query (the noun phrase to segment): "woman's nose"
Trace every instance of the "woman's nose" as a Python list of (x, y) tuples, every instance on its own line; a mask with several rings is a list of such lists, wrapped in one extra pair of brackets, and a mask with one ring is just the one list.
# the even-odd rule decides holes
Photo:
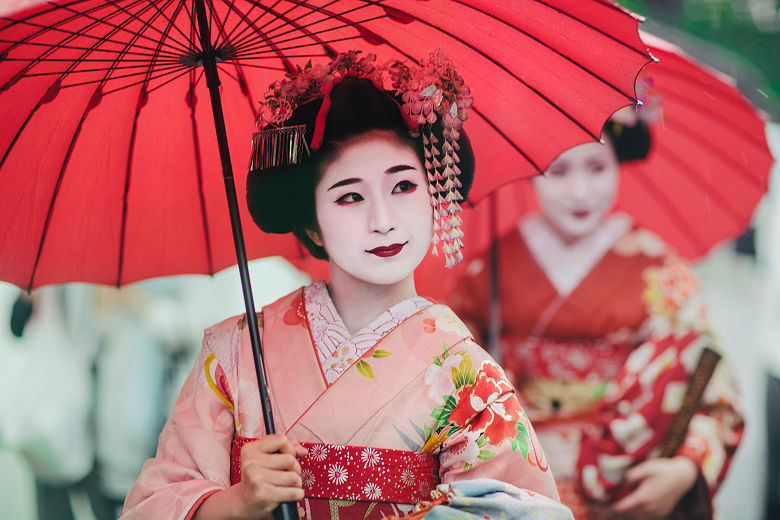
[(569, 190), (570, 196), (576, 199), (587, 199), (590, 195), (590, 189), (589, 180), (586, 175), (580, 174), (578, 173), (571, 176)]
[(371, 204), (369, 227), (371, 232), (375, 232), (384, 234), (394, 229), (394, 220), (392, 211), (388, 204), (381, 200)]

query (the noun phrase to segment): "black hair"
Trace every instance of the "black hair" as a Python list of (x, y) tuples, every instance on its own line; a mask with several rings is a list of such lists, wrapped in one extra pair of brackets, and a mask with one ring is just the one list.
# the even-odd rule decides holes
[[(398, 101), (390, 94), (378, 88), (370, 80), (361, 78), (346, 78), (334, 85), (330, 93), (330, 103), (324, 128), (324, 138), (321, 146), (298, 164), (271, 168), (260, 171), (250, 171), (247, 180), (247, 203), (253, 219), (261, 230), (271, 233), (293, 233), (315, 258), (328, 259), (325, 249), (310, 238), (307, 231), (319, 232), (316, 216), (314, 192), (325, 167), (336, 158), (341, 149), (353, 138), (373, 130), (386, 130), (391, 132), (402, 142), (412, 147), (424, 165), (424, 151), (421, 137), (412, 137)], [(312, 142), (316, 118), (323, 101), (321, 97), (296, 108), (285, 125), (306, 124), (305, 137), (308, 144)], [(465, 199), (473, 181), (474, 167), (473, 152), (465, 133), (461, 131), (459, 145), (461, 193)], [(432, 130), (439, 140), (443, 140), (442, 128), (435, 124)]]
[(650, 127), (639, 119), (634, 125), (630, 126), (611, 120), (605, 125), (604, 129), (615, 152), (618, 162), (628, 162), (646, 159), (650, 151), (652, 141)]

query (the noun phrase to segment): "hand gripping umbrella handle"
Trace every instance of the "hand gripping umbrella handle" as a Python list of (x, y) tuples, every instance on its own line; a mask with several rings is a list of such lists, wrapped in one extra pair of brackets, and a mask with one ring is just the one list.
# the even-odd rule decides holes
[[(232, 168), (219, 89), (220, 82), (218, 76), (214, 48), (210, 40), (209, 25), (203, 0), (196, 0), (195, 3), (203, 55), (203, 65), (207, 85), (209, 89), (221, 162), (238, 265), (240, 275), (253, 354), (266, 434), (275, 434), (275, 428), (267, 386), (256, 313), (253, 300), (241, 223), (238, 207)], [(274, 513), (274, 520), (299, 520), (297, 505), (293, 502), (281, 503)]]

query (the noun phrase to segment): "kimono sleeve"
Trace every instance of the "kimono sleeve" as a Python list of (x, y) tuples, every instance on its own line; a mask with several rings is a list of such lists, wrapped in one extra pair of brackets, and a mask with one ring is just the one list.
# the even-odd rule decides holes
[[(583, 433), (578, 468), (583, 489), (590, 498), (602, 501), (616, 500), (628, 491), (623, 484), (623, 476), (628, 468), (657, 455), (669, 437), (671, 423), (680, 409), (689, 381), (704, 347), (719, 350), (708, 324), (706, 310), (696, 277), (685, 261), (670, 255), (663, 264), (645, 269), (643, 275), (647, 286), (643, 295), (649, 316), (644, 325), (646, 334), (644, 342), (629, 355), (619, 375), (607, 390), (599, 412)], [(697, 464), (712, 494), (725, 474), (732, 456), (742, 436), (743, 424), (739, 395), (727, 362), (724, 357), (708, 383), (700, 406), (691, 421), (685, 439), (677, 454), (689, 457)]]
[(210, 494), (230, 486), (229, 457), (234, 430), (233, 396), (237, 383), (235, 379), (236, 344), (240, 339), (234, 318), (206, 330), (201, 351), (176, 401), (171, 415), (160, 434), (156, 456), (145, 463), (137, 480), (126, 499), (120, 519), (127, 520), (156, 518), (189, 519), (203, 500)]
[(533, 428), (512, 387), (500, 366), (482, 349), (468, 338), (449, 348), (449, 354), (438, 360), (441, 369), (436, 372), (439, 388), (447, 388), (450, 393), (444, 397), (444, 403), (433, 412), (436, 419), (425, 450), (439, 445), (440, 477), (443, 483), (486, 478), (501, 481), (559, 500), (558, 494), (553, 477)]

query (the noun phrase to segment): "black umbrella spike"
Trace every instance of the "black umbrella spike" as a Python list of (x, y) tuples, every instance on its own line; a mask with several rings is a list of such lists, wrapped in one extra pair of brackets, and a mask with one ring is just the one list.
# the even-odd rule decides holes
[[(203, 54), (203, 64), (206, 81), (209, 90), (219, 150), (236, 253), (246, 310), (247, 324), (249, 330), (260, 396), (265, 430), (267, 434), (275, 434), (275, 429), (268, 389), (256, 314), (252, 293), (244, 241), (227, 138), (219, 88), (220, 82), (216, 65), (215, 49), (211, 43), (209, 27), (204, 0), (195, 0), (195, 5)], [(281, 503), (274, 513), (274, 518), (280, 520), (290, 520), (299, 519), (296, 503), (292, 502)]]

